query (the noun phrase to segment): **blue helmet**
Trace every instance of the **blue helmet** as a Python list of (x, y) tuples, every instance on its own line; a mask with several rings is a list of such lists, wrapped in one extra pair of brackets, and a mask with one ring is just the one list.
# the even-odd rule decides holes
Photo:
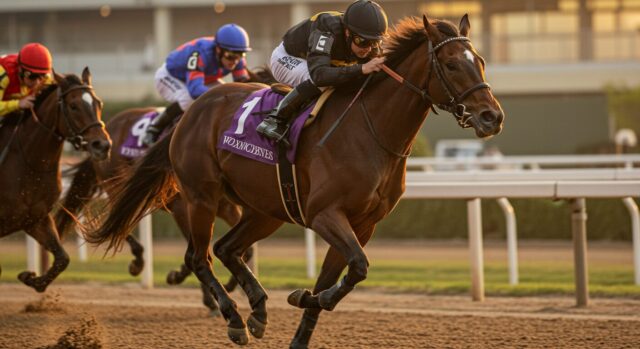
[(219, 28), (216, 34), (216, 42), (218, 46), (224, 49), (231, 51), (247, 52), (252, 50), (250, 46), (249, 36), (245, 30), (241, 27), (235, 24), (226, 24)]

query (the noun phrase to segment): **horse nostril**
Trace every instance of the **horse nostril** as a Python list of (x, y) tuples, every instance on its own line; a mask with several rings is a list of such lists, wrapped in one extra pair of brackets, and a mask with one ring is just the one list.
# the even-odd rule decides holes
[(91, 148), (97, 151), (104, 152), (108, 150), (109, 150), (110, 146), (109, 142), (107, 141), (96, 140), (90, 143)]
[(482, 112), (481, 111), (480, 118), (483, 123), (491, 124), (495, 123), (501, 119), (501, 117), (502, 113), (500, 112), (490, 110), (486, 110)]

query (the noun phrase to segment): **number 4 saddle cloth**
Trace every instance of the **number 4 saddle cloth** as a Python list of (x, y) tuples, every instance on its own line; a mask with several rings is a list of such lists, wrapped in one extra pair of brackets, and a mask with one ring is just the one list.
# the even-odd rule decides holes
[[(260, 123), (278, 104), (285, 96), (268, 88), (253, 92), (244, 102), (234, 115), (230, 128), (226, 130), (218, 142), (218, 148), (227, 150), (233, 153), (268, 164), (277, 165), (278, 157), (276, 152), (277, 146), (275, 141), (257, 133), (256, 128)], [(309, 124), (319, 112), (322, 106), (333, 90), (329, 89), (316, 101), (304, 108), (291, 124), (287, 137), (292, 146), (287, 151), (286, 157), (291, 164), (295, 163), (295, 157), (297, 146), (303, 127)]]

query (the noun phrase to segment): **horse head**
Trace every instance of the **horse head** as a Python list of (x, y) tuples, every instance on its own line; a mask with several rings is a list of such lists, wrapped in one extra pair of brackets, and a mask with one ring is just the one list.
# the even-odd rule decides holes
[(108, 158), (111, 145), (111, 141), (105, 130), (104, 124), (101, 120), (103, 103), (96, 95), (91, 84), (91, 73), (86, 66), (82, 73), (82, 81), (75, 75), (71, 74), (64, 76), (54, 73), (54, 77), (58, 88), (57, 101), (59, 113), (57, 131), (77, 149), (87, 151), (94, 160), (102, 160)]
[(485, 61), (473, 47), (469, 39), (470, 23), (466, 13), (462, 18), (458, 29), (446, 22), (438, 21), (436, 25), (423, 15), (423, 23), (429, 42), (429, 57), (431, 68), (428, 89), (436, 106), (452, 113), (462, 128), (473, 127), (477, 136), (482, 138), (492, 136), (501, 132), (504, 119), (504, 113), (499, 103), (492, 93), (490, 87), (485, 80)]

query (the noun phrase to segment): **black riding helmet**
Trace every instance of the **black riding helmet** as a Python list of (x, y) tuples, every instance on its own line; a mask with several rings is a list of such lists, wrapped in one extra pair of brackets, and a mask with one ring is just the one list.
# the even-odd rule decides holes
[(386, 14), (379, 4), (370, 0), (357, 0), (350, 5), (346, 10), (344, 16), (344, 21), (348, 29), (352, 32), (366, 39), (373, 40), (382, 40), (386, 34), (388, 25), (387, 22), (387, 16)]

